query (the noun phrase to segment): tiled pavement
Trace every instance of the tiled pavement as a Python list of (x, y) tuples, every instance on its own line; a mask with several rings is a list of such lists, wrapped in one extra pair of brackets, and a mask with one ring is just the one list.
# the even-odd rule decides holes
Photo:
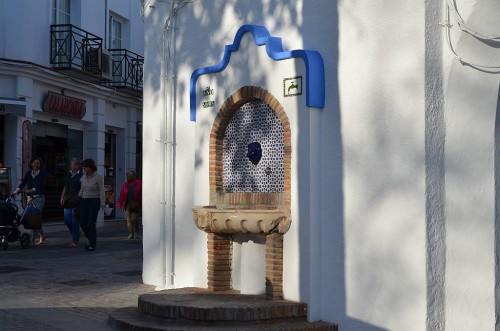
[(9, 243), (9, 250), (0, 250), (0, 329), (5, 331), (34, 329), (39, 330), (113, 330), (106, 324), (109, 313), (117, 308), (132, 306), (137, 307), (137, 295), (154, 291), (154, 287), (142, 284), (142, 240), (127, 240), (126, 222), (113, 220), (105, 223), (104, 227), (98, 229), (98, 238), (96, 252), (85, 252), (82, 246), (86, 239), (82, 236), (79, 248), (68, 248), (70, 237), (69, 231), (62, 225), (44, 225), (47, 236), (46, 244), (22, 249), (19, 242)]

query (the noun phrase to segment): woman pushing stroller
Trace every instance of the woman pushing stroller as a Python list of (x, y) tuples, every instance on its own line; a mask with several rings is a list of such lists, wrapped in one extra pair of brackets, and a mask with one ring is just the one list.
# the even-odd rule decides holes
[[(35, 158), (31, 160), (30, 166), (30, 170), (27, 171), (17, 189), (13, 191), (13, 194), (19, 194), (22, 190), (36, 198), (34, 202), (41, 212), (43, 208), (45, 201), (45, 185), (47, 176), (46, 172), (42, 168), (43, 164), (41, 159), (39, 157), (35, 157)], [(39, 239), (38, 244), (43, 244), (45, 240), (45, 236), (42, 228), (38, 229), (33, 229), (33, 241), (36, 234), (39, 233)]]

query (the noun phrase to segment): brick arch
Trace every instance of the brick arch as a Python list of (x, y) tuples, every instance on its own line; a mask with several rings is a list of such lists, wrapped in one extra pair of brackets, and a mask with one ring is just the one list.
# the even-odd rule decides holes
[[(234, 204), (270, 206), (283, 206), (290, 207), (291, 203), (291, 137), (290, 124), (284, 109), (279, 102), (273, 95), (263, 88), (251, 86), (244, 86), (236, 91), (224, 101), (214, 121), (210, 135), (209, 150), (209, 163), (210, 205), (230, 205)], [(244, 192), (232, 193), (225, 193), (222, 191), (223, 185), (223, 141), (227, 127), (234, 114), (240, 107), (249, 102), (256, 100), (260, 100), (268, 104), (276, 114), (280, 121), (284, 131), (284, 193), (248, 193)]]

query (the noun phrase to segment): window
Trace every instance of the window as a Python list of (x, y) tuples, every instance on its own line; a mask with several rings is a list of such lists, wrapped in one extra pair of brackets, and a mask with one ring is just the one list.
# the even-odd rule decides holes
[(52, 24), (69, 24), (70, 22), (70, 0), (52, 0)]
[(118, 49), (122, 48), (122, 21), (117, 18), (113, 16), (109, 16), (109, 48), (112, 49)]
[[(57, 56), (51, 59), (56, 63), (56, 66), (60, 65), (64, 67), (70, 63), (71, 63), (71, 59), (69, 58), (69, 54), (71, 54), (71, 42), (65, 42), (65, 40), (68, 40), (69, 29), (66, 31), (59, 31), (54, 34), (51, 38), (56, 38), (57, 42), (52, 44), (52, 49), (51, 53)], [(53, 25), (70, 24), (70, 0), (52, 0), (52, 15), (51, 19)]]

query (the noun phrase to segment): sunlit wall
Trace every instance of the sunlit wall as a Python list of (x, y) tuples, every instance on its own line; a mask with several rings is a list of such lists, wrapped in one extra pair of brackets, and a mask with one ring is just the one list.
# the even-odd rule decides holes
[[(449, 31), (451, 46), (474, 61), (499, 67), (498, 52), (493, 41), (485, 42), (462, 30), (452, 14), (447, 15), (448, 2), (354, 1), (200, 1), (171, 6), (171, 1), (143, 1), (146, 32), (144, 115), (144, 187), (155, 194), (155, 198), (144, 202), (144, 282), (163, 288), (206, 285), (206, 235), (193, 225), (191, 207), (208, 204), (208, 136), (218, 109), (198, 109), (196, 122), (189, 121), (189, 82), (193, 70), (220, 63), (225, 45), (232, 44), (236, 31), (244, 24), (264, 25), (273, 36), (281, 37), (284, 50), (305, 49), (320, 51), (325, 64), (326, 101), (324, 109), (310, 108), (302, 112), (299, 98), (284, 106), (292, 122), (292, 229), (285, 236), (284, 294), (287, 299), (308, 302), (310, 320), (324, 320), (339, 323), (341, 330), (476, 330), (493, 329), (495, 324), (495, 256), (495, 120), (498, 100), (499, 74), (458, 61), (446, 38)], [(251, 44), (224, 73), (216, 77), (206, 77), (203, 82), (228, 91), (215, 96), (218, 106), (238, 87), (248, 84), (273, 90), (278, 82), (275, 67), (264, 64)], [(457, 1), (455, 9), (467, 23), (483, 31), (487, 37), (499, 34), (500, 27), (495, 18), (500, 6), (491, 0), (479, 5)]]

